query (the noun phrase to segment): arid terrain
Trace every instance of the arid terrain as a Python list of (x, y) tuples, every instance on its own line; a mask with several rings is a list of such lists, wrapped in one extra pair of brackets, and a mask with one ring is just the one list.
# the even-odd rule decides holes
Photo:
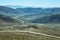
[[(44, 27), (44, 25), (40, 25), (34, 24), (36, 25), (32, 24), (34, 25), (29, 24), (25, 25), (27, 24), (22, 25), (24, 26), (15, 24), (14, 25), (10, 24), (12, 25), (6, 25), (5, 23), (5, 26), (1, 24), (1, 26), (2, 26), (4, 27), (0, 27), (0, 40), (60, 40), (60, 31), (47, 27)], [(45, 23), (45, 25), (46, 25), (46, 24)]]

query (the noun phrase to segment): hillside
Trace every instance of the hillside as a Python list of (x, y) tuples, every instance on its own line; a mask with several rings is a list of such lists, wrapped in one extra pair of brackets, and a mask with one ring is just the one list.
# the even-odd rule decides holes
[[(54, 23), (55, 22), (55, 23), (60, 23), (59, 19), (60, 20), (59, 17), (56, 16), (56, 17), (54, 16), (56, 13), (57, 15), (59, 14), (60, 15), (60, 8), (32, 8), (32, 7), (25, 7), (24, 9), (22, 6), (21, 8), (16, 8), (16, 9), (10, 8), (10, 7), (6, 7), (6, 6), (0, 6), (0, 14), (2, 14), (16, 19), (15, 19), (22, 20), (27, 22), (33, 22), (33, 23), (51, 23), (51, 22)], [(55, 18), (51, 17), (51, 16), (54, 16)], [(51, 15), (51, 16), (48, 15)], [(15, 6), (14, 6), (15, 7)], [(56, 22), (55, 22), (56, 21)]]
[(11, 23), (16, 22), (18, 22), (16, 20), (10, 17), (0, 14), (0, 23), (9, 22), (13, 22)]
[(60, 14), (54, 14), (54, 15), (42, 16), (44, 17), (38, 18), (33, 20), (32, 22), (37, 23), (60, 23)]
[(0, 6), (0, 21), (3, 22), (16, 22), (16, 20), (19, 24), (21, 22), (22, 24), (22, 17), (21, 19), (22, 13), (21, 15), (22, 12), (12, 8), (4, 6)]
[[(59, 14), (60, 14), (60, 8), (34, 8), (31, 7), (27, 8), (17, 8), (16, 10), (23, 12), (24, 16), (21, 16), (27, 21), (31, 21), (42, 17), (50, 15)], [(38, 23), (40, 21), (36, 22)], [(37, 21), (37, 20), (36, 20), (36, 21)]]

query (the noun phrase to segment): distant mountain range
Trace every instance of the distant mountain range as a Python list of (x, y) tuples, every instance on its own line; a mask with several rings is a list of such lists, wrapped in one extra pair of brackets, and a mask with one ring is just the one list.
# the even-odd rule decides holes
[(60, 21), (60, 16), (59, 18), (60, 14), (60, 8), (44, 8), (46, 9), (40, 8), (17, 8), (17, 10), (19, 10), (25, 13), (24, 19), (25, 17), (28, 22), (39, 23), (60, 23), (59, 19)]
[[(32, 16), (38, 16), (36, 17), (46, 15), (56, 14), (60, 14), (60, 8), (44, 8), (46, 9), (40, 8), (17, 8), (15, 9), (22, 12), (26, 15), (28, 16), (26, 17)], [(27, 16), (23, 16), (25, 17)]]
[[(14, 18), (19, 20), (23, 20), (27, 22), (42, 23), (51, 23), (49, 22), (53, 23), (51, 22), (55, 23), (60, 23), (59, 19), (60, 21), (60, 16), (59, 18), (60, 14), (60, 8), (35, 8), (29, 7), (17, 6), (13, 6), (9, 5), (11, 6), (0, 6), (0, 14), (7, 16), (11, 18)], [(55, 14), (56, 14), (56, 15), (55, 16)], [(56, 21), (57, 22), (55, 22), (55, 21)]]

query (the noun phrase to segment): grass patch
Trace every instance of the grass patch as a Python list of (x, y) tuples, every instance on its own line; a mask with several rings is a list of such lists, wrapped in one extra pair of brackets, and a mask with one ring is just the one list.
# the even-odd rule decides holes
[(45, 36), (32, 34), (28, 33), (24, 33), (16, 32), (0, 32), (0, 40), (60, 40), (60, 39), (56, 38), (48, 37)]

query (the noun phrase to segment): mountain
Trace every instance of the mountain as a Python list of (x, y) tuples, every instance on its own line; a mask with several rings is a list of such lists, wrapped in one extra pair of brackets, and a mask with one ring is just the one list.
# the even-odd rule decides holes
[[(43, 22), (45, 23), (45, 22), (47, 22), (47, 23), (50, 22), (50, 19), (52, 20), (53, 19), (54, 19), (53, 22), (56, 20), (57, 21), (57, 19), (55, 19), (51, 17), (53, 15), (54, 16), (55, 14), (57, 15), (60, 14), (60, 8), (33, 8), (33, 7), (24, 7), (24, 8), (23, 7), (18, 7), (13, 5), (13, 6), (9, 7), (8, 6), (0, 6), (0, 14), (6, 15), (5, 16), (8, 16), (15, 19), (18, 19), (18, 20), (23, 20), (28, 22), (37, 22), (37, 23), (40, 23), (41, 22), (43, 23)], [(10, 7), (16, 7), (16, 9)], [(49, 20), (48, 22), (46, 21), (47, 19)], [(58, 20), (60, 19), (57, 16)], [(46, 17), (46, 20), (45, 17)], [(50, 18), (50, 19), (47, 18)], [(50, 15), (52, 15), (50, 16)], [(51, 18), (52, 18), (52, 19)]]
[(29, 7), (25, 8), (17, 8), (15, 9), (23, 12), (26, 13), (44, 13), (42, 12), (48, 13), (59, 12), (60, 12), (60, 8), (36, 8)]
[[(2, 16), (3, 20), (10, 22), (15, 22), (15, 21), (23, 23), (21, 22), (23, 22), (21, 16), (22, 16), (22, 12), (12, 8), (4, 6), (0, 6), (0, 14), (6, 16), (8, 16), (3, 18)], [(2, 21), (1, 19), (0, 21)]]
[(9, 13), (18, 13), (16, 14), (20, 13), (22, 12), (15, 10), (17, 9), (9, 8), (11, 7), (0, 6), (0, 12)]
[(40, 13), (42, 10), (42, 8), (36, 8), (28, 7), (26, 8), (16, 8), (16, 10), (19, 10), (25, 13)]
[(8, 16), (18, 18), (15, 16), (19, 16), (18, 17), (22, 16), (22, 14), (21, 16), (22, 12), (12, 8), (3, 6), (0, 6), (0, 14), (2, 14)]
[[(43, 15), (47, 15), (56, 14), (60, 14), (60, 8), (43, 8), (45, 9), (41, 8), (36, 8), (28, 7), (26, 8), (16, 8), (16, 10), (23, 12), (25, 15), (29, 17), (30, 16), (36, 16), (41, 15), (39, 16)], [(25, 17), (25, 16), (24, 15), (24, 17)]]
[(31, 21), (45, 16), (56, 14), (60, 14), (60, 8), (35, 8), (30, 7), (26, 8), (16, 8), (16, 10), (23, 12), (24, 16), (22, 16), (25, 20), (30, 22)]

